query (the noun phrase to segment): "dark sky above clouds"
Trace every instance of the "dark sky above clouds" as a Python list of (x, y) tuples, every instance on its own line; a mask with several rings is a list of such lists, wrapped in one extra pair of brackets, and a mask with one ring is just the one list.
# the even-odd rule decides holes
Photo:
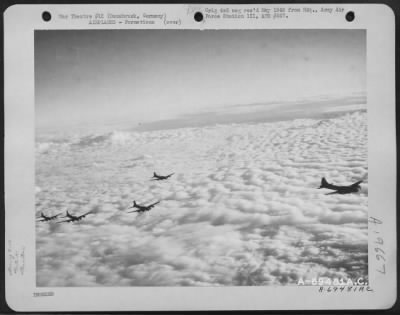
[(356, 93), (366, 93), (366, 34), (364, 30), (184, 30), (44, 30), (35, 32), (35, 95), (36, 125), (38, 130), (51, 128), (60, 129), (83, 125), (102, 125), (110, 123), (128, 122), (133, 124), (175, 119), (188, 115), (211, 111), (226, 106), (301, 99), (323, 95), (342, 97)]

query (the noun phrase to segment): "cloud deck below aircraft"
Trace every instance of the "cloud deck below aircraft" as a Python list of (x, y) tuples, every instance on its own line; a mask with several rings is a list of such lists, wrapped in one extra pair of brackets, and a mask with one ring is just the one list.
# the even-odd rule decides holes
[[(322, 120), (306, 119), (270, 123), (221, 125), (148, 132), (116, 132), (66, 141), (50, 141), (37, 144), (36, 161), (36, 212), (51, 215), (69, 210), (73, 213), (95, 213), (84, 220), (71, 224), (57, 224), (52, 221), (37, 224), (37, 286), (104, 286), (247, 285), (294, 284), (301, 277), (323, 276), (348, 278), (367, 277), (367, 216), (368, 212), (367, 121), (366, 112), (360, 111), (335, 118)], [(346, 195), (326, 195), (318, 189), (323, 176), (331, 182), (349, 185), (361, 179), (360, 192)], [(135, 198), (139, 198), (145, 205), (157, 200), (163, 200), (153, 210), (140, 215), (126, 213)], [(149, 175), (155, 170), (176, 173), (166, 181), (151, 181)]]

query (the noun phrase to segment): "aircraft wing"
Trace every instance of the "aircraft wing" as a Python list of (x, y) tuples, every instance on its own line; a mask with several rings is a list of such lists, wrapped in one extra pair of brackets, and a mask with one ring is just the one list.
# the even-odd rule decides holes
[(339, 193), (338, 191), (333, 191), (335, 192), (331, 192), (324, 195), (340, 194)]
[(130, 211), (126, 213), (128, 213), (141, 212), (140, 210), (136, 210), (134, 211)]
[(79, 218), (83, 218), (87, 216), (87, 215), (92, 213), (92, 211), (90, 211), (80, 216), (79, 217)]
[(362, 180), (359, 181), (351, 185), (351, 187), (357, 186), (363, 182)]
[(154, 206), (160, 203), (160, 201), (158, 201), (148, 206), (149, 209), (153, 208)]

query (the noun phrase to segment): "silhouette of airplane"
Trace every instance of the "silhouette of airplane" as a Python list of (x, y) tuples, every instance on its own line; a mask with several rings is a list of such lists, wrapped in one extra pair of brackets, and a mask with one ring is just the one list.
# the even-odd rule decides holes
[(160, 203), (162, 201), (158, 201), (154, 203), (147, 206), (138, 205), (135, 200), (134, 202), (133, 200), (133, 206), (128, 209), (133, 208), (139, 209), (134, 211), (130, 211), (127, 213), (140, 212), (138, 213), (145, 212), (151, 210), (154, 206)]
[(62, 214), (60, 213), (53, 216), (47, 216), (42, 213), (44, 212), (41, 212), (41, 214), (40, 218), (37, 219), (39, 219), (38, 222), (44, 222), (52, 220), (56, 218), (60, 215)]
[(323, 177), (321, 181), (321, 184), (319, 188), (318, 189), (324, 188), (334, 190), (336, 191), (327, 194), (325, 195), (338, 194), (346, 194), (355, 193), (359, 191), (361, 189), (360, 184), (361, 182), (362, 184), (362, 180), (355, 183), (351, 185), (347, 186), (338, 186), (328, 183), (326, 179)]
[(86, 217), (87, 215), (92, 213), (92, 211), (90, 211), (82, 215), (78, 216), (71, 215), (67, 210), (66, 212), (66, 216), (63, 218), (68, 218), (66, 217), (70, 218), (67, 220), (56, 222), (59, 223), (68, 222), (72, 222), (79, 221)]
[(155, 171), (153, 174), (153, 180), (165, 180), (172, 176), (175, 173), (171, 173), (171, 174), (165, 176), (157, 175)]

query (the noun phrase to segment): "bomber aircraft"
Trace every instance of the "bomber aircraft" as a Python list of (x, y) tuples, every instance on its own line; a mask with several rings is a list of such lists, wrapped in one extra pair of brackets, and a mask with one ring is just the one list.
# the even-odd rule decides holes
[(68, 218), (67, 220), (56, 222), (58, 223), (69, 222), (73, 222), (82, 220), (84, 218), (89, 214), (93, 213), (94, 212), (90, 211), (84, 214), (79, 216), (71, 215), (67, 209), (66, 214), (67, 215), (63, 218)]
[(327, 194), (327, 195), (336, 194), (347, 194), (359, 192), (361, 188), (359, 183), (362, 183), (362, 180), (347, 186), (339, 186), (328, 183), (326, 179), (323, 177), (321, 181), (321, 185), (318, 189), (324, 188), (334, 190), (333, 192)]
[(44, 212), (41, 212), (41, 214), (40, 218), (37, 219), (39, 219), (38, 222), (43, 222), (50, 221), (55, 219), (60, 215), (62, 214), (60, 213), (53, 216), (47, 216), (42, 213)]
[(138, 209), (134, 211), (130, 211), (127, 213), (140, 212), (138, 213), (145, 212), (151, 210), (154, 206), (160, 203), (162, 201), (158, 201), (154, 203), (147, 206), (139, 205), (135, 202), (137, 201), (133, 201), (133, 206), (128, 209), (134, 208)]
[(157, 175), (155, 171), (153, 174), (153, 175), (152, 179), (155, 180), (165, 180), (172, 176), (175, 173), (172, 173), (168, 175), (164, 176), (160, 175)]

